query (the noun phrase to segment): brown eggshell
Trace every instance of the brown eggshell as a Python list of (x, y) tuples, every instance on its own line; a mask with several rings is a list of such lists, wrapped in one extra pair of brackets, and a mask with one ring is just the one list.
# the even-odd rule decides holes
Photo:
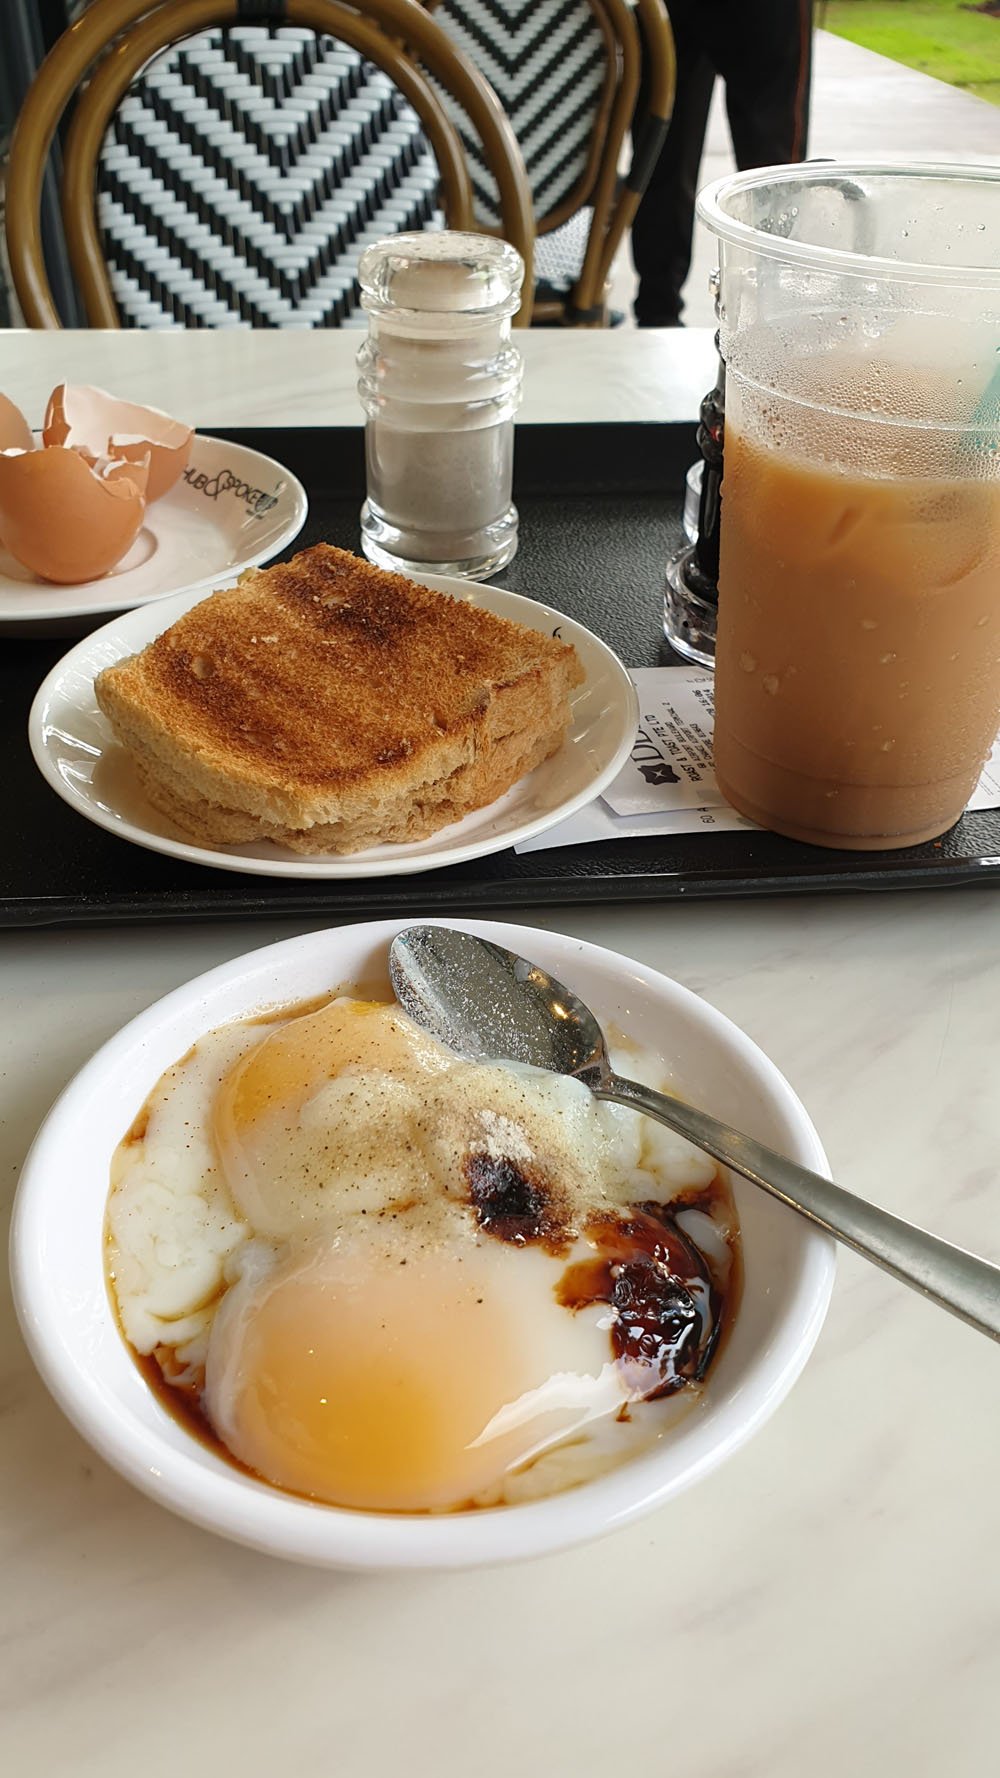
[(26, 451), (34, 448), (34, 442), (30, 427), (20, 410), (5, 396), (0, 393), (0, 451), (14, 448)]
[(139, 462), (148, 453), (150, 458), (147, 503), (157, 500), (177, 482), (189, 462), (194, 430), (157, 409), (119, 400), (97, 387), (63, 384), (54, 389), (47, 407), (42, 436), (45, 445), (67, 445), (79, 449), (90, 461), (106, 455), (129, 462)]
[(148, 465), (106, 461), (94, 468), (77, 450), (55, 447), (41, 450), (0, 452), (0, 533), (10, 554), (39, 577), (65, 585), (97, 579), (118, 563), (132, 545), (143, 523)]

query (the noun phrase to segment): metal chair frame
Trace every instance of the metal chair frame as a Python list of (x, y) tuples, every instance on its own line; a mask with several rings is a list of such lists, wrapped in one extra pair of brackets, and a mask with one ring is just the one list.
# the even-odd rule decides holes
[[(47, 157), (60, 118), (90, 69), (94, 70), (80, 93), (65, 144), (62, 201), (68, 251), (90, 325), (108, 328), (121, 327), (98, 229), (96, 198), (97, 161), (106, 132), (132, 81), (151, 58), (178, 41), (207, 28), (249, 22), (240, 0), (98, 0), (59, 40), (39, 70), (22, 107), (12, 141), (7, 180), (7, 246), (15, 288), (26, 320), (33, 327), (60, 327), (44, 263), (40, 225), (41, 188)], [(530, 191), (517, 140), (491, 87), (414, 0), (364, 0), (347, 6), (339, 0), (284, 0), (280, 21), (339, 39), (386, 72), (417, 113), (439, 167), (443, 210), (449, 227), (474, 230), (471, 182), (461, 139), (422, 69), (427, 68), (464, 111), (480, 137), (499, 190), (503, 233), (525, 259), (525, 296), (514, 325), (530, 324), (534, 230)], [(399, 48), (402, 37), (419, 62)]]

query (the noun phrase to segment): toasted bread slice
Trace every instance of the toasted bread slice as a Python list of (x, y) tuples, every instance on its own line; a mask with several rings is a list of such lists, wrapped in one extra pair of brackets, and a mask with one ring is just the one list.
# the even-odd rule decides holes
[(328, 545), (318, 545), (285, 564), (246, 573), (237, 587), (210, 595), (137, 655), (102, 670), (96, 682), (97, 699), (120, 742), (130, 751), (150, 800), (186, 832), (209, 844), (245, 843), (266, 837), (301, 851), (351, 851), (386, 841), (421, 838), (492, 800), (559, 747), (570, 720), (569, 691), (584, 678), (575, 650), (555, 639), (384, 571)]

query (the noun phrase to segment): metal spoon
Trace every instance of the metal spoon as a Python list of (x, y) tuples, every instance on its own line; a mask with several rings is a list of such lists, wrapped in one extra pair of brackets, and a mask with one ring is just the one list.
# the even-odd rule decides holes
[(624, 1105), (656, 1118), (906, 1284), (992, 1338), (1000, 1340), (1000, 1268), (938, 1238), (865, 1201), (686, 1102), (615, 1075), (610, 1065), (604, 1037), (595, 1016), (571, 991), (536, 964), (476, 935), (444, 927), (414, 926), (398, 934), (390, 949), (390, 977), (402, 1009), (418, 1024), (458, 1053), (473, 1060), (506, 1059), (578, 1077), (598, 1098)]

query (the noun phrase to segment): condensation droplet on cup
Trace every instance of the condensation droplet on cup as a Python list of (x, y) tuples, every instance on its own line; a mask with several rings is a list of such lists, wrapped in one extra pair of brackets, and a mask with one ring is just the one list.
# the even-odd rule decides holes
[(876, 620), (869, 618), (863, 618), (861, 621), (861, 627), (865, 630), (872, 631), (877, 628), (877, 624)]
[(748, 673), (752, 673), (756, 671), (757, 663), (755, 657), (748, 652), (743, 652), (740, 657), (740, 666), (743, 671)]
[(884, 753), (891, 751), (895, 744), (894, 739), (889, 739), (882, 742), (880, 750)]
[(889, 651), (880, 656), (880, 664), (889, 664), (897, 659), (897, 655), (895, 652)]
[(770, 674), (763, 677), (762, 683), (764, 691), (768, 694), (772, 696), (777, 694), (779, 687), (779, 680), (776, 675)]

